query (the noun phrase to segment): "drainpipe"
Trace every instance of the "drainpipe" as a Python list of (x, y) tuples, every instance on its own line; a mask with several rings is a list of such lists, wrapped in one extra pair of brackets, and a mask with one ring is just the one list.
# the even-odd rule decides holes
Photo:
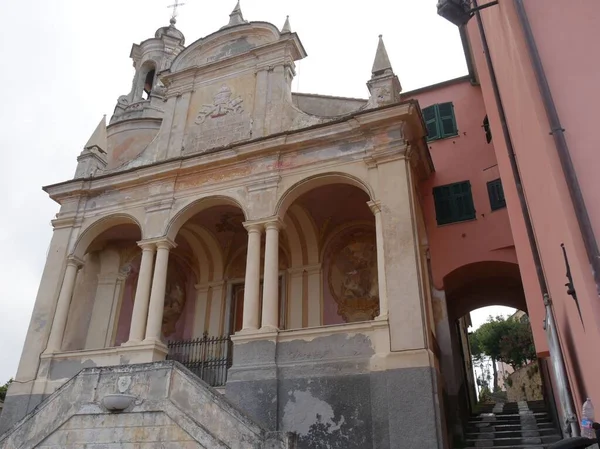
[[(513, 143), (508, 129), (504, 107), (501, 99), (495, 71), (491, 58), (487, 39), (479, 9), (475, 13), (481, 38), (487, 66), (490, 74), (492, 87), (510, 163), (515, 182), (516, 188), (536, 271), (538, 281), (544, 300), (546, 313), (545, 326), (549, 347), (550, 357), (559, 395), (563, 416), (564, 431), (568, 436), (579, 436), (579, 428), (577, 418), (574, 412), (573, 401), (560, 345), (548, 288), (542, 266), (541, 259), (523, 189), (522, 180), (516, 160)], [(478, 7), (477, 0), (474, 0), (474, 6)]]
[(600, 254), (597, 242), (573, 164), (568, 146), (555, 104), (553, 100), (550, 88), (542, 63), (524, 5), (522, 0), (514, 0), (519, 21), (524, 33), (528, 51), (542, 99), (551, 128), (550, 133), (553, 137), (563, 173), (567, 184), (571, 200), (573, 204), (576, 217), (583, 240), (598, 294), (600, 295)]

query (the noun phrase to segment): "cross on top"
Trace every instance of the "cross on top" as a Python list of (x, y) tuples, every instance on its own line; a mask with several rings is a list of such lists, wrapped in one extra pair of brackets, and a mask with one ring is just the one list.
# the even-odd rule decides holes
[(178, 7), (183, 6), (186, 4), (184, 3), (180, 3), (180, 1), (178, 0), (174, 0), (174, 4), (168, 6), (167, 8), (172, 8), (173, 10), (172, 16), (171, 19), (173, 20), (175, 19), (177, 15), (177, 11)]

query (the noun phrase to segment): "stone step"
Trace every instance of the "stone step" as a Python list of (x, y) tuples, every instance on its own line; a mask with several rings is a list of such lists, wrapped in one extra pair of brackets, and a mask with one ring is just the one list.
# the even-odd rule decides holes
[(496, 437), (492, 439), (467, 439), (466, 442), (468, 447), (495, 447), (499, 446), (504, 447), (510, 447), (546, 445), (551, 444), (561, 439), (561, 436), (557, 435), (549, 435), (549, 436), (522, 438), (500, 438)]
[(520, 428), (516, 428), (513, 430), (497, 430), (491, 431), (483, 429), (478, 429), (478, 432), (470, 432), (466, 433), (467, 439), (477, 439), (484, 435), (489, 436), (492, 438), (516, 438), (531, 437), (544, 436), (559, 435), (557, 430), (549, 426), (546, 428), (528, 430)]
[[(519, 422), (519, 423), (504, 424), (490, 423), (490, 425), (482, 427), (478, 426), (467, 426), (467, 433), (471, 433), (492, 432), (511, 431), (530, 430), (524, 427), (531, 427), (529, 426), (525, 426)], [(537, 422), (537, 430), (549, 430), (547, 429), (555, 430), (552, 422)]]

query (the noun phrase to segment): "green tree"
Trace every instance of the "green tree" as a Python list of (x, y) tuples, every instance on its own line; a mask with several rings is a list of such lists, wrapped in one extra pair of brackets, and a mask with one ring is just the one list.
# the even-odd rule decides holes
[(500, 359), (504, 362), (512, 366), (515, 370), (524, 366), (529, 362), (535, 360), (536, 353), (531, 330), (528, 320), (509, 319), (506, 323), (507, 333), (502, 338), (500, 344)]
[(487, 321), (474, 332), (470, 334), (470, 346), (474, 360), (480, 360), (484, 355), (492, 360), (493, 378), (493, 391), (499, 391), (498, 375), (496, 363), (500, 361), (509, 364), (516, 370), (536, 358), (530, 325), (526, 317), (519, 319), (490, 316)]
[(10, 380), (0, 387), (0, 400), (3, 401), (5, 400), (6, 394), (9, 386), (13, 381), (12, 377)]

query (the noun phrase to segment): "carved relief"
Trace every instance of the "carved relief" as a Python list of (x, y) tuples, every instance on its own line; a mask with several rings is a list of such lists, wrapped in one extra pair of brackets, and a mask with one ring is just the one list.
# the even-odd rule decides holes
[(243, 100), (241, 97), (231, 98), (233, 93), (227, 86), (223, 86), (214, 97), (214, 101), (213, 104), (207, 105), (203, 105), (202, 110), (199, 112), (195, 121), (196, 124), (203, 124), (207, 118), (215, 118), (224, 116), (230, 113), (240, 114), (244, 111), (243, 106)]
[(199, 152), (251, 138), (252, 134), (252, 122), (244, 107), (244, 101), (241, 96), (235, 95), (228, 86), (222, 86), (218, 92), (214, 95), (212, 104), (204, 104), (196, 115), (185, 147), (188, 152)]
[(365, 321), (374, 319), (379, 314), (379, 295), (375, 236), (373, 232), (366, 230), (360, 230), (344, 236), (331, 247), (328, 270), (329, 287), (333, 297), (338, 306), (338, 313), (347, 322)]

